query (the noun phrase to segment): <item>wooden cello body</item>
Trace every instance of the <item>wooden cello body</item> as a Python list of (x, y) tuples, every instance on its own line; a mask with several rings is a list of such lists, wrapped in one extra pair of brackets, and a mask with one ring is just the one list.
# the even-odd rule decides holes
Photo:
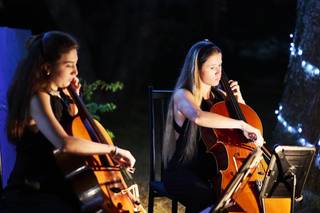
[[(207, 148), (207, 151), (212, 153), (216, 159), (219, 171), (220, 180), (217, 187), (219, 188), (222, 195), (229, 185), (233, 180), (250, 154), (256, 149), (256, 145), (252, 143), (243, 135), (242, 131), (235, 129), (216, 129), (202, 128), (202, 134), (203, 140)], [(261, 208), (259, 204), (259, 188), (261, 187), (268, 165), (264, 160), (262, 160), (249, 174), (236, 192), (232, 197), (234, 204), (226, 211), (231, 212), (260, 212)], [(258, 129), (262, 132), (262, 123), (255, 111), (248, 106), (237, 102), (229, 86), (228, 79), (223, 72), (221, 81), (227, 94), (227, 99), (212, 106), (210, 111), (224, 116), (244, 121)]]
[[(248, 156), (252, 153), (255, 148), (255, 144), (248, 143), (248, 140), (243, 136), (241, 132), (233, 129), (206, 129), (205, 139), (204, 139), (208, 152), (213, 153), (217, 161), (220, 174), (220, 189), (222, 194), (237, 174), (241, 167), (245, 162)], [(238, 190), (239, 194), (233, 196), (234, 201), (236, 204), (232, 211), (247, 212), (259, 212), (259, 196), (258, 192), (264, 178), (268, 166), (263, 160), (254, 171), (250, 175), (250, 179), (246, 180), (248, 184), (242, 184), (242, 188)], [(247, 112), (248, 117), (247, 122), (258, 129), (262, 127), (260, 121), (254, 116), (255, 112), (251, 108), (241, 104), (241, 108)], [(226, 102), (220, 102), (211, 107), (211, 112), (230, 117), (228, 110), (227, 112)], [(209, 135), (214, 134), (218, 140), (218, 141), (213, 137)]]
[[(128, 187), (124, 179), (120, 168), (115, 165), (112, 159), (108, 154), (106, 155), (79, 156), (64, 153), (59, 150), (55, 150), (55, 156), (58, 164), (64, 173), (66, 178), (70, 183), (80, 202), (81, 212), (93, 212), (128, 213), (145, 212), (139, 200), (139, 195), (137, 185), (133, 185)], [(79, 111), (79, 115), (73, 119), (72, 124), (69, 129), (69, 133), (76, 137), (78, 137), (100, 143), (113, 144), (113, 142), (103, 126), (97, 121), (93, 119), (84, 106), (83, 102), (71, 88), (68, 88), (71, 95), (78, 107)]]

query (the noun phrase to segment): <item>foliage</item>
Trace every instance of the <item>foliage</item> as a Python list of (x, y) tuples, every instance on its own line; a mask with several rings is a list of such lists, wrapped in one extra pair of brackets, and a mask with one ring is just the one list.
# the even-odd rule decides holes
[[(83, 99), (86, 104), (86, 106), (91, 115), (97, 120), (100, 121), (100, 115), (107, 112), (111, 112), (115, 110), (117, 105), (113, 102), (98, 103), (97, 99), (96, 101), (96, 96), (97, 92), (109, 92), (114, 93), (123, 89), (123, 83), (119, 82), (114, 82), (108, 83), (102, 80), (97, 80), (91, 83), (90, 84), (83, 80), (81, 80), (83, 86), (82, 87), (82, 91)], [(111, 138), (114, 138), (114, 135), (110, 130), (106, 129)]]
[(101, 80), (97, 80), (92, 83), (89, 84), (84, 81), (83, 84), (83, 88), (82, 86), (83, 92), (84, 100), (89, 102), (92, 100), (93, 94), (94, 92), (98, 90), (106, 92), (110, 91), (114, 93), (123, 89), (123, 83), (119, 82), (107, 83), (105, 81)]

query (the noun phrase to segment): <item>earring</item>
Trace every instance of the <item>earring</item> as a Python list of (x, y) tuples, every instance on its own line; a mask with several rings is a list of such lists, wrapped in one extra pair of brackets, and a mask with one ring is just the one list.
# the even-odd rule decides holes
[(49, 76), (50, 74), (49, 70), (47, 73), (46, 71), (46, 75)]

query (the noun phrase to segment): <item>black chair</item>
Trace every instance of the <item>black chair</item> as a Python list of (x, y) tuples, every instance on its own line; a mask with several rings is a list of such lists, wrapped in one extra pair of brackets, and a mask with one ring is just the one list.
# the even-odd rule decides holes
[(149, 103), (149, 118), (149, 130), (150, 160), (150, 172), (149, 191), (148, 212), (151, 213), (153, 212), (154, 202), (154, 198), (159, 197), (165, 197), (172, 200), (172, 213), (176, 213), (178, 204), (177, 200), (167, 192), (162, 181), (163, 168), (162, 157), (162, 141), (166, 118), (166, 114), (168, 105), (172, 91), (170, 90), (154, 90), (152, 86), (148, 87)]

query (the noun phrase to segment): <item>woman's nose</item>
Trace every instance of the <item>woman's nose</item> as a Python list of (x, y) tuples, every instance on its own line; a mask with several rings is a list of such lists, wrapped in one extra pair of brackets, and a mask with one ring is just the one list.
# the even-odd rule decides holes
[(74, 71), (73, 73), (76, 77), (78, 74), (78, 69), (76, 65), (74, 68)]
[(216, 71), (216, 75), (220, 75), (222, 71), (221, 67), (220, 69), (219, 67)]

